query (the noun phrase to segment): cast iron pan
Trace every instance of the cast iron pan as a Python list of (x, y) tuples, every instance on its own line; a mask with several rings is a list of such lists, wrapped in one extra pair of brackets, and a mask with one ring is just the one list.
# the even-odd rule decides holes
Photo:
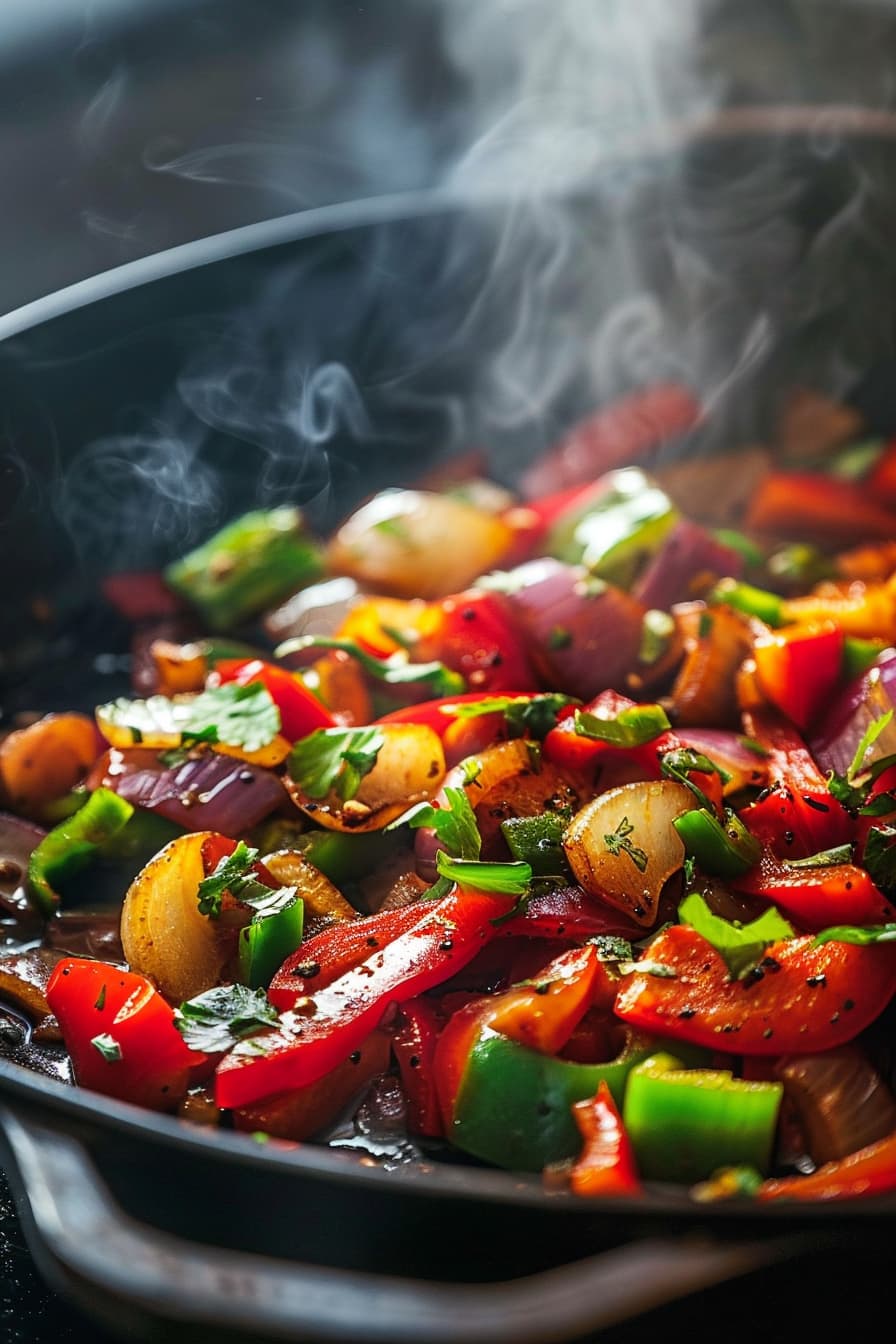
[[(822, 156), (800, 116), (760, 135), (748, 125), (610, 167), (586, 197), (550, 201), (399, 199), (271, 222), (139, 262), (0, 319), (1, 569), (17, 578), (2, 603), (2, 709), (87, 707), (121, 690), (126, 633), (96, 599), (97, 581), (113, 568), (154, 568), (249, 502), (300, 501), (325, 528), (364, 495), (476, 442), (488, 445), (495, 474), (511, 483), (522, 464), (593, 403), (656, 376), (694, 379), (713, 409), (695, 453), (762, 433), (783, 390), (795, 380), (829, 386), (835, 370), (880, 429), (891, 429), (892, 225), (896, 204), (892, 142), (849, 121)], [(736, 1276), (826, 1250), (872, 1248), (891, 1236), (896, 1199), (834, 1207), (695, 1206), (658, 1187), (641, 1204), (587, 1203), (544, 1191), (539, 1180), (431, 1159), (395, 1169), (327, 1148), (266, 1144), (203, 1130), (63, 1086), (0, 1061), (0, 1132), (31, 1248), (44, 1272), (92, 1314), (135, 1336), (195, 1339), (200, 1325), (219, 1338), (420, 1342), (573, 1340)], [(700, 209), (737, 185), (744, 189), (734, 214)], [(527, 350), (515, 346), (521, 295), (532, 300)], [(867, 212), (850, 211), (856, 182), (878, 182)], [(745, 357), (759, 310), (774, 338)], [(509, 377), (509, 357), (528, 359), (524, 380)], [(682, 271), (682, 247), (703, 264)], [(751, 202), (749, 228), (732, 219)], [(187, 498), (174, 485), (199, 482)]]

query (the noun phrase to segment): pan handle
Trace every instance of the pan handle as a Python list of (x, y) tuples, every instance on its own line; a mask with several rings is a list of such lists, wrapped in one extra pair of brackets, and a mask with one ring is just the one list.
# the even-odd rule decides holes
[(780, 1237), (724, 1244), (704, 1238), (643, 1239), (568, 1265), (507, 1282), (468, 1284), (419, 1281), (275, 1259), (197, 1244), (138, 1223), (114, 1202), (88, 1152), (74, 1139), (0, 1108), (0, 1126), (11, 1161), (10, 1170), (31, 1251), (50, 1281), (94, 1315), (147, 1335), (163, 1321), (170, 1331), (220, 1326), (232, 1337), (252, 1340), (352, 1341), (356, 1344), (452, 1344), (463, 1338), (486, 1344), (540, 1344), (579, 1339), (719, 1283), (818, 1248), (818, 1238)]

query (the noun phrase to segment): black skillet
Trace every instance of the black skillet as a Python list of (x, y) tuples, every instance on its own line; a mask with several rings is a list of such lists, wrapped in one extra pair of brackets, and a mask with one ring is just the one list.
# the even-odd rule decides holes
[[(3, 709), (87, 707), (120, 689), (126, 634), (96, 599), (96, 583), (113, 568), (153, 568), (249, 502), (298, 499), (323, 529), (365, 494), (475, 442), (488, 446), (494, 474), (512, 483), (521, 465), (594, 401), (663, 375), (696, 380), (712, 412), (687, 451), (704, 452), (763, 433), (784, 389), (799, 380), (850, 393), (882, 431), (893, 427), (888, 339), (893, 329), (893, 149), (886, 135), (849, 114), (822, 152), (805, 113), (765, 114), (762, 128), (746, 118), (612, 167), (575, 201), (394, 199), (272, 222), (147, 259), (0, 318), (0, 390), (4, 404), (0, 557), (10, 581), (2, 612)], [(42, 1269), (95, 1316), (143, 1337), (193, 1338), (202, 1326), (218, 1338), (365, 1341), (531, 1341), (581, 1339), (660, 1304), (787, 1259), (876, 1245), (892, 1234), (896, 1199), (837, 1207), (698, 1206), (660, 1188), (638, 1205), (576, 1202), (533, 1179), (430, 1159), (391, 1171), (348, 1152), (270, 1144), (204, 1131), (67, 1088), (0, 1061), (0, 1130), (31, 1247)], [(877, 183), (866, 211), (850, 209), (857, 181)]]

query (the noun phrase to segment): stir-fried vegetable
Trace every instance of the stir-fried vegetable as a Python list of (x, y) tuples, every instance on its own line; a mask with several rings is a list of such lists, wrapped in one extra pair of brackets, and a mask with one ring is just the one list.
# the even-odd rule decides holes
[[(0, 861), (0, 908), (30, 951), (3, 959), (0, 996), (64, 1039), (79, 1085), (158, 1109), (202, 1110), (239, 1130), (307, 1141), (346, 1117), (382, 1073), (403, 1096), (408, 1139), (516, 1171), (549, 1172), (578, 1196), (642, 1199), (656, 1180), (695, 1187), (695, 1198), (817, 1199), (893, 1190), (895, 1117), (890, 1016), (896, 985), (896, 501), (892, 453), (881, 444), (847, 446), (831, 471), (808, 472), (804, 445), (774, 468), (763, 449), (748, 455), (758, 489), (746, 516), (731, 519), (719, 501), (688, 499), (696, 475), (634, 466), (619, 434), (645, 455), (700, 414), (685, 388), (639, 394), (576, 431), (526, 479), (543, 497), (522, 502), (479, 481), (470, 491), (390, 490), (364, 504), (323, 544), (291, 509), (246, 515), (165, 572), (169, 583), (213, 631), (236, 626), (236, 643), (154, 641), (140, 688), (85, 715), (50, 714), (0, 740), (0, 793), (11, 841)], [(71, 958), (63, 927), (98, 879), (121, 876), (120, 943)], [(164, 587), (141, 582), (137, 614), (166, 612)], [(838, 555), (837, 538), (867, 543)]]

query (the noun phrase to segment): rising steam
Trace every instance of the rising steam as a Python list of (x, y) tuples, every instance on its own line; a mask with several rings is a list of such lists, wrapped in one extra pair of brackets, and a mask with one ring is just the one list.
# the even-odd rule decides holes
[[(764, 130), (760, 138), (714, 139), (713, 119), (739, 99), (760, 106), (767, 92), (742, 62), (743, 47), (717, 30), (721, 6), (701, 0), (445, 0), (431, 9), (440, 26), (436, 101), (427, 103), (427, 56), (402, 47), (401, 30), (367, 62), (326, 19), (307, 17), (277, 58), (293, 80), (292, 104), (257, 108), (223, 140), (190, 143), (175, 124), (140, 147), (144, 171), (214, 189), (222, 183), (264, 186), (272, 211), (428, 182), (455, 204), (443, 215), (311, 243), (273, 262), (268, 279), (245, 308), (205, 327), (170, 396), (145, 428), (88, 446), (68, 467), (56, 495), (56, 510), (84, 551), (123, 568), (181, 547), (240, 507), (295, 499), (331, 518), (377, 483), (412, 478), (429, 460), (475, 444), (488, 448), (495, 473), (512, 484), (522, 464), (585, 411), (630, 389), (670, 378), (690, 384), (710, 410), (706, 444), (764, 434), (768, 377), (814, 379), (836, 394), (850, 387), (891, 325), (891, 306), (879, 303), (881, 285), (895, 277), (887, 192), (876, 162), (843, 142), (838, 118), (810, 108), (800, 137)], [(79, 131), (84, 146), (102, 147), (128, 108), (128, 80), (117, 70), (91, 101)], [(114, 232), (115, 221), (95, 211), (86, 226)], [(802, 74), (792, 96), (812, 100)], [(828, 196), (816, 190), (820, 164), (825, 166)], [(801, 5), (807, 44), (818, 37)]]

